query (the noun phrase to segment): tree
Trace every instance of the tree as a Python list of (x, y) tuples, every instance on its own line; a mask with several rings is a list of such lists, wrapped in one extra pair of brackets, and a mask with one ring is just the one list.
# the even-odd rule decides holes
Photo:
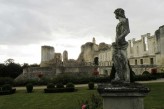
[(0, 77), (8, 77), (15, 78), (20, 75), (23, 71), (23, 69), (20, 64), (18, 64), (14, 63), (14, 59), (7, 59), (5, 62), (5, 64), (1, 64), (0, 67)]
[(14, 63), (14, 59), (9, 58), (9, 60), (8, 58), (5, 62), (5, 65), (7, 65), (11, 63)]
[(22, 69), (30, 67), (29, 66), (29, 64), (28, 63), (24, 63), (22, 66)]

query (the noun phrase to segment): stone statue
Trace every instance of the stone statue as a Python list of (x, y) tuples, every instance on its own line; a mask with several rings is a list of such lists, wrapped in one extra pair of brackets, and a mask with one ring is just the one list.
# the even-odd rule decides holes
[(114, 80), (111, 81), (113, 82), (130, 83), (130, 71), (128, 63), (127, 55), (127, 51), (128, 43), (125, 39), (125, 38), (130, 32), (129, 26), (129, 22), (127, 18), (125, 16), (124, 10), (120, 8), (119, 8), (114, 11), (116, 19), (120, 20), (119, 21), (118, 25), (117, 23), (116, 32), (116, 36), (115, 41), (116, 42), (112, 43), (113, 51), (112, 58), (114, 65), (116, 71)]

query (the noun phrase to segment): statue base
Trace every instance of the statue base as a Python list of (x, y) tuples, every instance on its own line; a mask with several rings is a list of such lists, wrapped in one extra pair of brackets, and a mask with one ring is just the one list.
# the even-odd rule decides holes
[(150, 89), (145, 87), (141, 84), (133, 83), (123, 83), (121, 84), (102, 84), (98, 85), (98, 90), (99, 94), (103, 97), (103, 109), (144, 109), (144, 102), (143, 98), (150, 92)]

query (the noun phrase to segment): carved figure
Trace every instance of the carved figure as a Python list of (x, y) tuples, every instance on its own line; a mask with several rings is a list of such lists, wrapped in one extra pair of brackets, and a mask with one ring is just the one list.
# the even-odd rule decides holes
[(115, 81), (123, 83), (121, 82), (124, 82), (129, 83), (130, 81), (130, 71), (128, 63), (127, 55), (127, 51), (128, 43), (125, 39), (125, 38), (130, 32), (129, 26), (129, 22), (127, 18), (125, 17), (125, 13), (123, 9), (119, 8), (114, 11), (116, 19), (120, 20), (119, 21), (119, 22), (116, 27), (116, 34), (115, 41), (116, 42), (112, 43), (113, 51), (112, 58), (116, 72), (115, 78), (114, 78), (113, 82)]

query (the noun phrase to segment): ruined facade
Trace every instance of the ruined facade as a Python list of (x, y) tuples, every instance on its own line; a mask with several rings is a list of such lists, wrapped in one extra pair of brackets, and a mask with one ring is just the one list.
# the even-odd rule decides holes
[(50, 46), (42, 46), (41, 49), (41, 60), (40, 67), (49, 67), (56, 66), (60, 66), (62, 62), (62, 57), (61, 53), (55, 53), (55, 51), (54, 47)]
[[(112, 46), (109, 44), (104, 43), (96, 44), (96, 40), (97, 39), (93, 38), (92, 42), (88, 42), (81, 46), (81, 52), (77, 60), (72, 59), (68, 59), (68, 52), (66, 51), (63, 52), (63, 56), (61, 53), (56, 53), (54, 47), (48, 46), (42, 46), (41, 49), (41, 60), (40, 67), (36, 68), (30, 68), (24, 69), (23, 74), (19, 76), (22, 77), (32, 77), (37, 75), (41, 73), (42, 74), (47, 75), (50, 77), (57, 74), (64, 73), (68, 73), (72, 72), (74, 73), (85, 72), (92, 73), (95, 69), (95, 65), (100, 74), (102, 74), (109, 75), (111, 71), (111, 67), (113, 63), (112, 60)], [(159, 70), (164, 68), (164, 47), (163, 49), (164, 41), (164, 26), (160, 26), (158, 30), (156, 30), (154, 36), (149, 33), (142, 35), (141, 34), (141, 39), (137, 40), (133, 39), (128, 41), (129, 47), (128, 45), (127, 52), (128, 58), (133, 70), (136, 74), (141, 74), (143, 71), (148, 70), (155, 67)]]
[[(139, 40), (137, 40), (133, 39), (128, 41), (129, 45), (127, 51), (127, 53), (130, 64), (135, 72), (137, 73), (135, 74), (140, 74), (145, 70), (149, 70), (152, 68), (156, 67), (160, 72), (160, 69), (164, 67), (164, 48), (162, 48), (162, 46), (164, 43), (164, 26), (161, 26), (155, 33), (154, 35), (150, 35), (150, 33), (144, 34), (146, 35), (141, 35), (141, 39)], [(107, 50), (101, 51), (99, 54), (99, 66), (111, 66), (112, 64), (112, 47)], [(107, 72), (110, 73), (111, 68), (105, 67), (107, 68), (100, 67), (100, 73), (103, 74)]]

